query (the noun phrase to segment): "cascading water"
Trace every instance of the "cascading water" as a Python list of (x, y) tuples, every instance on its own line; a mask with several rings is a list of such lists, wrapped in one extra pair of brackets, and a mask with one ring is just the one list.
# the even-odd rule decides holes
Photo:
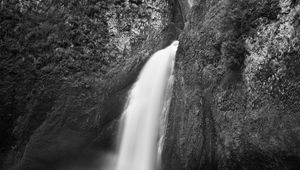
[(167, 113), (170, 101), (170, 93), (173, 81), (172, 73), (174, 65), (175, 57), (179, 41), (174, 41), (171, 45), (153, 54), (142, 70), (137, 81), (132, 88), (128, 97), (127, 106), (123, 114), (123, 118), (124, 124), (121, 129), (122, 133), (116, 167), (115, 170), (153, 170), (157, 168), (163, 143), (164, 125), (163, 121), (166, 113)]

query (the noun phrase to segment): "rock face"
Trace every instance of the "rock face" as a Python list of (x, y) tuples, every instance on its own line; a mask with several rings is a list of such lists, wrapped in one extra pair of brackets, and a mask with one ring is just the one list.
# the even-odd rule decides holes
[(194, 2), (188, 15), (184, 30), (179, 39), (180, 45), (177, 54), (177, 60), (175, 66), (175, 81), (172, 101), (168, 121), (166, 139), (163, 155), (163, 169), (168, 170), (231, 169), (298, 169), (300, 165), (300, 110), (299, 103), (300, 81), (299, 66), (300, 62), (299, 41), (299, 19), (300, 5), (298, 1), (264, 1), (260, 0), (252, 1), (224, 0), (208, 1), (200, 0)]
[[(79, 12), (73, 11), (72, 5), (77, 6), (68, 1), (63, 5), (54, 6), (53, 9), (66, 10), (71, 19), (79, 20), (85, 33), (98, 38), (94, 39), (87, 36), (85, 37), (97, 45), (90, 44), (81, 48), (76, 44), (70, 47), (55, 48), (54, 51), (61, 54), (60, 58), (67, 58), (72, 59), (68, 63), (76, 73), (66, 69), (64, 71), (71, 74), (67, 81), (60, 79), (65, 76), (61, 74), (52, 77), (53, 82), (40, 81), (47, 86), (32, 86), (33, 92), (38, 93), (28, 102), (23, 102), (22, 107), (12, 102), (12, 106), (24, 112), (6, 124), (11, 129), (4, 128), (10, 136), (16, 137), (16, 139), (4, 141), (5, 146), (1, 146), (0, 163), (0, 169), (7, 169), (11, 167), (22, 170), (61, 169), (65, 170), (78, 168), (87, 169), (100, 168), (96, 160), (106, 152), (115, 150), (115, 139), (117, 132), (118, 120), (126, 100), (128, 90), (134, 82), (140, 70), (149, 57), (156, 51), (170, 44), (172, 40), (177, 39), (179, 32), (176, 22), (184, 23), (178, 19), (175, 23), (171, 23), (174, 17), (168, 11), (172, 8), (167, 1), (127, 1), (117, 0), (113, 1), (93, 1), (87, 8), (83, 5), (90, 2), (82, 1), (84, 11)], [(92, 57), (107, 60), (104, 65), (98, 61), (89, 62)], [(56, 67), (60, 68), (62, 66), (54, 62), (54, 67), (45, 68), (50, 72)], [(79, 54), (75, 52), (72, 48), (86, 50)], [(102, 65), (105, 71), (99, 68), (94, 69), (94, 65)], [(5, 113), (3, 117), (12, 113), (1, 108)], [(96, 33), (85, 28), (92, 28), (99, 31)], [(87, 26), (80, 22), (87, 22), (91, 25)], [(93, 69), (93, 71), (87, 72), (83, 69)], [(68, 22), (61, 23), (69, 26)], [(81, 15), (77, 19), (75, 14)], [(104, 25), (93, 24), (99, 22)], [(37, 91), (40, 89), (48, 93)], [(99, 9), (102, 13), (96, 13)], [(2, 148), (6, 149), (2, 154)], [(79, 42), (89, 42), (81, 40)], [(73, 63), (77, 63), (76, 67)]]
[[(168, 1), (115, 0), (108, 3), (104, 2), (107, 31), (106, 51), (107, 55), (115, 57), (111, 68), (105, 68), (105, 74), (92, 73), (80, 77), (85, 80), (78, 85), (59, 82), (50, 92), (32, 100), (32, 107), (26, 106), (31, 111), (27, 112), (16, 121), (15, 133), (20, 132), (16, 145), (12, 147), (6, 162), (16, 163), (14, 168), (20, 170), (52, 170), (95, 169), (99, 168), (99, 159), (108, 151), (113, 151), (117, 132), (118, 118), (122, 111), (127, 93), (147, 59), (152, 53), (170, 44), (172, 40), (179, 39), (180, 43), (177, 53), (175, 68), (175, 82), (173, 90), (173, 96), (168, 119), (165, 143), (162, 159), (163, 170), (235, 169), (276, 169), (281, 170), (298, 169), (300, 160), (300, 110), (299, 105), (300, 57), (300, 5), (298, 1), (292, 0), (171, 0)], [(138, 13), (139, 23), (130, 19), (136, 19)], [(183, 30), (178, 38), (180, 32), (179, 28)]]
[[(34, 133), (27, 144), (22, 159), (14, 168), (24, 170), (39, 170), (43, 169), (48, 170), (59, 169), (66, 170), (75, 168), (88, 169), (96, 169), (100, 167), (99, 162), (106, 157), (107, 153), (114, 152), (116, 148), (116, 142), (118, 130), (118, 121), (126, 101), (128, 91), (136, 79), (142, 67), (155, 48), (161, 48), (164, 43), (161, 39), (162, 36), (168, 38), (171, 30), (176, 31), (170, 34), (179, 36), (177, 30), (172, 24), (164, 30), (154, 37), (159, 39), (152, 38), (145, 43), (148, 47), (143, 48), (143, 51), (139, 51), (122, 65), (118, 66), (110, 71), (103, 79), (98, 79), (94, 82), (94, 86), (82, 87), (73, 87), (67, 86), (61, 89), (60, 96), (56, 101), (51, 111), (45, 120)], [(160, 43), (162, 43), (158, 46), (153, 46)]]

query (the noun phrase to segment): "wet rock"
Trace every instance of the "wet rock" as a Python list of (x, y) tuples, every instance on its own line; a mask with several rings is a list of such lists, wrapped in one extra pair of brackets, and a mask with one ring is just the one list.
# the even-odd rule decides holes
[[(239, 5), (239, 1), (217, 1), (209, 3), (205, 1), (197, 1), (191, 9), (188, 18), (185, 28), (180, 36), (180, 46), (177, 53), (177, 59), (175, 65), (175, 79), (173, 96), (169, 116), (163, 158), (163, 169), (181, 170), (186, 169), (293, 169), (299, 168), (300, 155), (298, 151), (300, 147), (298, 130), (300, 125), (298, 99), (300, 89), (294, 85), (299, 81), (300, 74), (292, 74), (285, 76), (287, 72), (295, 72), (299, 66), (298, 60), (292, 56), (299, 55), (298, 47), (291, 42), (299, 42), (291, 35), (298, 35), (297, 26), (290, 23), (299, 9), (299, 4), (295, 6), (291, 1), (258, 1), (253, 2), (245, 1)], [(262, 17), (264, 22), (252, 25)], [(237, 66), (235, 63), (239, 63), (238, 69), (234, 69), (231, 64)], [(289, 58), (294, 58), (292, 67)], [(275, 41), (275, 37), (279, 38), (280, 42)], [(286, 90), (278, 92), (278, 88)], [(268, 46), (262, 42), (269, 42)], [(224, 45), (229, 42), (230, 46)], [(281, 57), (286, 58), (284, 62)]]

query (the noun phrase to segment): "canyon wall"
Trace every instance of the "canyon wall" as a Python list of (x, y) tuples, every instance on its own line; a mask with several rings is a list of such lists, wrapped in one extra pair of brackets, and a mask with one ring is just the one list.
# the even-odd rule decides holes
[(223, 0), (210, 1), (200, 0), (193, 1), (193, 5), (188, 13), (184, 29), (179, 38), (180, 44), (177, 54), (177, 58), (175, 66), (175, 81), (172, 101), (168, 120), (166, 141), (163, 153), (163, 166), (165, 170), (234, 169), (297, 169), (300, 165), (300, 133), (299, 129), (300, 121), (299, 93), (300, 89), (299, 83), (300, 78), (299, 69), (300, 60), (299, 45), (299, 18), (300, 6), (298, 1), (268, 1), (257, 0), (253, 1)]
[[(24, 47), (37, 50), (22, 51), (23, 47), (18, 50), (10, 43), (1, 47), (10, 60), (0, 59), (6, 66), (3, 72), (3, 83), (1, 87), (2, 102), (1, 110), (4, 114), (5, 130), (0, 156), (3, 169), (37, 170), (58, 169), (64, 170), (77, 168), (86, 169), (97, 169), (101, 163), (100, 157), (114, 151), (118, 120), (126, 100), (127, 93), (147, 59), (156, 51), (167, 46), (175, 39), (180, 41), (175, 64), (175, 81), (171, 106), (168, 118), (162, 161), (164, 170), (235, 169), (298, 169), (300, 160), (300, 113), (299, 103), (300, 61), (299, 57), (300, 7), (298, 0), (176, 0), (160, 1), (124, 0), (104, 1), (82, 5), (86, 10), (77, 13), (78, 6), (71, 1), (41, 10), (51, 10), (41, 14), (42, 24), (34, 25), (35, 18), (27, 17), (26, 4), (19, 10), (16, 6), (18, 16), (13, 19), (26, 18), (26, 22), (19, 25), (26, 27), (30, 22), (33, 29), (19, 29), (17, 24), (4, 30), (17, 31), (22, 38), (28, 36), (32, 38), (19, 40)], [(12, 15), (5, 16), (1, 25), (12, 20)], [(44, 38), (36, 38), (31, 30), (38, 32)], [(54, 18), (59, 18), (60, 14), (68, 16), (62, 21)], [(1, 14), (10, 14), (11, 11), (1, 11)], [(67, 40), (61, 38), (66, 33)], [(1, 9), (5, 5), (6, 1), (2, 2)], [(80, 36), (74, 39), (73, 33)], [(54, 12), (59, 16), (51, 17)]]

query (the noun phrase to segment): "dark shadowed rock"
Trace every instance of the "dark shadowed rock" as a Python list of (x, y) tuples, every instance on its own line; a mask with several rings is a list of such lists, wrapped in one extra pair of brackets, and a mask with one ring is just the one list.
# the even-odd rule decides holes
[[(147, 35), (133, 37), (133, 40), (143, 39), (140, 44), (130, 47), (131, 51), (113, 64), (113, 68), (107, 69), (105, 74), (100, 76), (93, 73), (83, 76), (91, 81), (85, 84), (64, 83), (59, 86), (51, 98), (47, 99), (46, 96), (33, 100), (30, 112), (19, 120), (14, 131), (26, 140), (20, 140), (20, 148), (11, 149), (11, 159), (23, 158), (13, 169), (20, 170), (91, 170), (98, 169), (116, 149), (116, 138), (118, 133), (119, 119), (125, 105), (128, 92), (135, 81), (140, 71), (148, 59), (154, 52), (167, 46), (176, 38), (180, 41), (175, 64), (175, 80), (172, 100), (168, 117), (162, 161), (164, 170), (213, 170), (217, 169), (230, 170), (234, 169), (257, 170), (294, 170), (300, 168), (300, 91), (299, 87), (300, 77), (300, 38), (300, 3), (294, 0), (169, 0), (170, 9), (168, 18), (162, 20), (170, 22), (167, 26), (149, 31)], [(127, 31), (134, 27), (134, 23), (126, 24), (132, 12), (114, 19), (115, 11), (125, 11), (131, 8), (141, 15), (149, 16), (149, 12), (139, 11), (137, 7), (142, 4), (142, 8), (156, 10), (156, 8), (139, 0), (115, 1), (111, 6), (109, 25), (115, 35), (112, 41), (117, 47), (110, 52), (126, 52), (127, 47), (121, 45), (130, 44), (128, 37)], [(150, 1), (153, 5), (161, 2)], [(162, 8), (167, 9), (163, 1)], [(154, 22), (150, 26), (154, 26), (158, 23)]]
[(71, 167), (92, 168), (99, 168), (97, 160), (105, 157), (107, 153), (115, 152), (116, 148), (116, 140), (118, 132), (119, 118), (122, 113), (127, 97), (128, 92), (135, 81), (140, 71), (147, 60), (154, 51), (153, 49), (163, 48), (163, 45), (156, 46), (156, 44), (170, 42), (176, 38), (179, 33), (173, 23), (171, 25), (156, 35), (157, 38), (151, 38), (147, 47), (142, 48), (138, 51), (129, 59), (124, 63), (120, 63), (103, 78), (96, 78), (92, 85), (86, 86), (73, 87), (67, 84), (63, 86), (60, 92), (60, 96), (46, 119), (42, 124), (34, 133), (27, 144), (23, 157), (17, 168), (21, 170), (39, 170), (43, 169), (47, 170), (58, 169), (66, 170)]
[[(168, 12), (171, 8), (166, 1), (153, 1), (148, 1), (99, 1), (79, 1), (75, 3), (71, 1), (56, 1), (37, 3), (33, 1), (23, 6), (21, 1), (2, 1), (1, 6), (1, 25), (6, 26), (0, 33), (6, 38), (2, 40), (1, 51), (1, 70), (2, 76), (0, 89), (1, 101), (1, 139), (0, 169), (6, 169), (22, 160), (17, 168), (44, 168), (50, 165), (61, 167), (68, 162), (75, 162), (79, 156), (74, 155), (95, 155), (96, 152), (90, 150), (110, 150), (114, 148), (114, 142), (117, 120), (124, 106), (127, 94), (144, 64), (152, 53), (165, 47), (179, 36), (178, 23), (183, 23), (182, 18), (177, 19)], [(14, 44), (21, 44), (20, 48)], [(181, 15), (179, 11), (175, 15)], [(38, 153), (40, 149), (43, 153)], [(36, 8), (30, 8), (35, 5)], [(175, 24), (171, 24), (176, 20)]]
[[(205, 1), (196, 1), (188, 14), (186, 25), (179, 39), (180, 44), (175, 65), (175, 81), (167, 128), (165, 145), (163, 153), (163, 169), (167, 170), (232, 169), (298, 169), (300, 160), (300, 135), (299, 131), (300, 123), (299, 115), (300, 111), (298, 104), (299, 86), (295, 86), (299, 81), (300, 75), (295, 73), (299, 65), (299, 59), (293, 57), (295, 53), (299, 56), (299, 47), (293, 43), (300, 41), (300, 39), (293, 36), (299, 34), (298, 24), (292, 24), (292, 20), (299, 20), (299, 3), (295, 4), (291, 1), (243, 1), (233, 0)], [(293, 66), (289, 63), (291, 58), (294, 58)], [(285, 41), (276, 41), (275, 37)], [(284, 75), (289, 72), (289, 76)]]

